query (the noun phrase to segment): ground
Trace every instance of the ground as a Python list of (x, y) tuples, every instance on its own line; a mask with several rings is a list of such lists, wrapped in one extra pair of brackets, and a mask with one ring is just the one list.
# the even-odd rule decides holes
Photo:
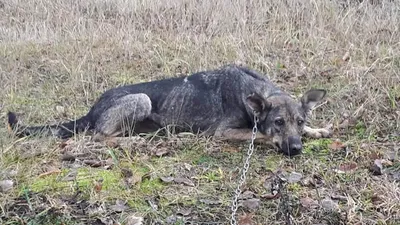
[[(332, 125), (333, 137), (324, 139), (305, 139), (304, 154), (290, 159), (265, 145), (257, 144), (242, 191), (237, 218), (241, 224), (400, 224), (399, 152), (400, 98), (400, 3), (396, 1), (295, 1), (187, 1), (183, 0), (159, 1), (88, 0), (69, 3), (59, 0), (38, 0), (24, 1), (0, 1), (0, 96), (0, 118), (5, 124), (7, 111), (16, 111), (25, 125), (51, 124), (83, 116), (101, 93), (115, 86), (176, 76), (219, 67), (228, 63), (241, 64), (262, 72), (286, 91), (297, 97), (311, 87), (325, 88), (328, 92), (327, 99), (314, 110), (310, 123), (316, 128)], [(222, 142), (188, 135), (160, 137), (156, 134), (97, 143), (82, 134), (68, 140), (45, 137), (19, 139), (9, 134), (5, 125), (0, 130), (0, 224), (139, 224), (142, 217), (142, 224), (229, 224), (232, 199), (249, 144)]]

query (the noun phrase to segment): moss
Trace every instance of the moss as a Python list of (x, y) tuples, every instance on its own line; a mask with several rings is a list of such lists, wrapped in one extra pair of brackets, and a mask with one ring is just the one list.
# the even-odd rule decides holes
[(213, 162), (214, 160), (211, 156), (205, 155), (193, 155), (193, 158), (192, 163), (196, 165), (207, 164), (209, 164)]
[(366, 127), (363, 121), (359, 120), (355, 126), (355, 130), (358, 137), (358, 138), (363, 139), (366, 135)]
[(162, 190), (165, 186), (161, 181), (161, 180), (155, 178), (153, 179), (147, 179), (143, 180), (140, 184), (140, 191), (141, 193), (146, 195), (147, 194), (151, 194), (158, 191)]
[(134, 209), (139, 212), (144, 212), (152, 210), (152, 209), (146, 201), (142, 198), (133, 198), (135, 199), (130, 199), (127, 201), (127, 205), (131, 208)]
[(100, 169), (90, 168), (79, 168), (76, 177), (76, 184), (72, 181), (62, 181), (62, 178), (68, 174), (69, 170), (65, 169), (61, 173), (57, 174), (53, 174), (42, 178), (35, 178), (29, 185), (30, 189), (35, 192), (50, 191), (50, 190), (57, 191), (66, 191), (68, 190), (73, 191), (76, 186), (85, 189), (89, 189), (93, 187), (96, 180), (102, 180), (102, 190), (120, 189), (120, 183), (119, 185), (120, 177), (120, 173), (116, 171)]
[(298, 192), (302, 190), (303, 189), (301, 185), (297, 183), (290, 183), (289, 185), (288, 183), (287, 189), (292, 192)]
[(268, 155), (265, 160), (266, 169), (271, 169), (269, 170), (276, 171), (278, 169), (281, 159), (281, 157), (279, 155), (275, 154), (271, 155)]
[(220, 168), (213, 170), (209, 171), (205, 174), (201, 176), (200, 175), (200, 179), (202, 179), (206, 181), (207, 182), (213, 182), (221, 180), (224, 176), (223, 172), (221, 168)]
[(38, 216), (34, 217), (36, 218), (29, 219), (25, 219), (23, 223), (20, 219), (17, 219), (6, 222), (8, 223), (5, 224), (10, 225), (24, 224), (33, 225), (71, 225), (79, 223), (78, 221), (74, 221), (73, 219), (65, 217), (65, 216), (57, 214), (49, 213), (45, 213)]
[(67, 174), (69, 170), (64, 170), (59, 174), (54, 174), (40, 178), (32, 178), (34, 179), (30, 185), (29, 184), (29, 189), (34, 192), (39, 192), (51, 190), (58, 190), (63, 189), (69, 186), (68, 183), (64, 182), (59, 182), (59, 178), (61, 178)]
[(327, 146), (333, 142), (331, 139), (327, 139), (321, 138), (322, 139), (317, 139), (307, 142), (304, 143), (304, 146), (303, 151), (305, 155), (310, 155), (310, 154), (314, 155), (314, 154), (322, 156), (329, 154), (329, 147)]
[(352, 184), (350, 183), (354, 182), (354, 174), (348, 173), (338, 173), (338, 175), (337, 173), (335, 177), (337, 180), (337, 182), (345, 184)]

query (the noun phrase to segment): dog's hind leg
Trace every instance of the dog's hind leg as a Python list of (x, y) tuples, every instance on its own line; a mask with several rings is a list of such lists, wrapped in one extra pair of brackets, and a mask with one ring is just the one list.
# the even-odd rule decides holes
[(304, 128), (304, 134), (309, 137), (318, 139), (319, 138), (325, 138), (330, 136), (331, 135), (331, 131), (330, 133), (329, 128), (313, 128), (306, 126)]
[(145, 94), (140, 93), (138, 94), (130, 94), (122, 97), (116, 100), (114, 104), (102, 114), (95, 124), (95, 135), (92, 140), (98, 141), (102, 140), (108, 137), (113, 137), (118, 136), (132, 130), (136, 123), (142, 121), (148, 117), (151, 113), (152, 107), (152, 103), (149, 97)]

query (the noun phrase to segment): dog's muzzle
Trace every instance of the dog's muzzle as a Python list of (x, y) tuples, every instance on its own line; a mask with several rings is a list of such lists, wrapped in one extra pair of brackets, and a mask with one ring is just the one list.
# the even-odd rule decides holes
[(289, 136), (287, 140), (288, 141), (283, 141), (282, 145), (280, 147), (281, 151), (285, 154), (287, 155), (294, 156), (300, 154), (302, 151), (302, 144), (301, 137), (295, 136)]

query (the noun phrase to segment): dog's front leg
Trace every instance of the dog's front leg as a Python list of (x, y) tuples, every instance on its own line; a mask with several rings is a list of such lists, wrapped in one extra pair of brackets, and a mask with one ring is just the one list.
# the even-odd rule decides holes
[(327, 128), (313, 128), (306, 126), (304, 128), (304, 134), (309, 137), (314, 138), (325, 138), (330, 136), (331, 134), (330, 130), (329, 132), (329, 127)]
[[(251, 140), (252, 136), (252, 130), (250, 129), (240, 129), (228, 128), (228, 129), (221, 131), (217, 131), (214, 136), (218, 139), (223, 140), (229, 140), (244, 141)], [(265, 141), (269, 140), (269, 138), (263, 134), (259, 132), (257, 132), (256, 136), (256, 140), (259, 141)]]

